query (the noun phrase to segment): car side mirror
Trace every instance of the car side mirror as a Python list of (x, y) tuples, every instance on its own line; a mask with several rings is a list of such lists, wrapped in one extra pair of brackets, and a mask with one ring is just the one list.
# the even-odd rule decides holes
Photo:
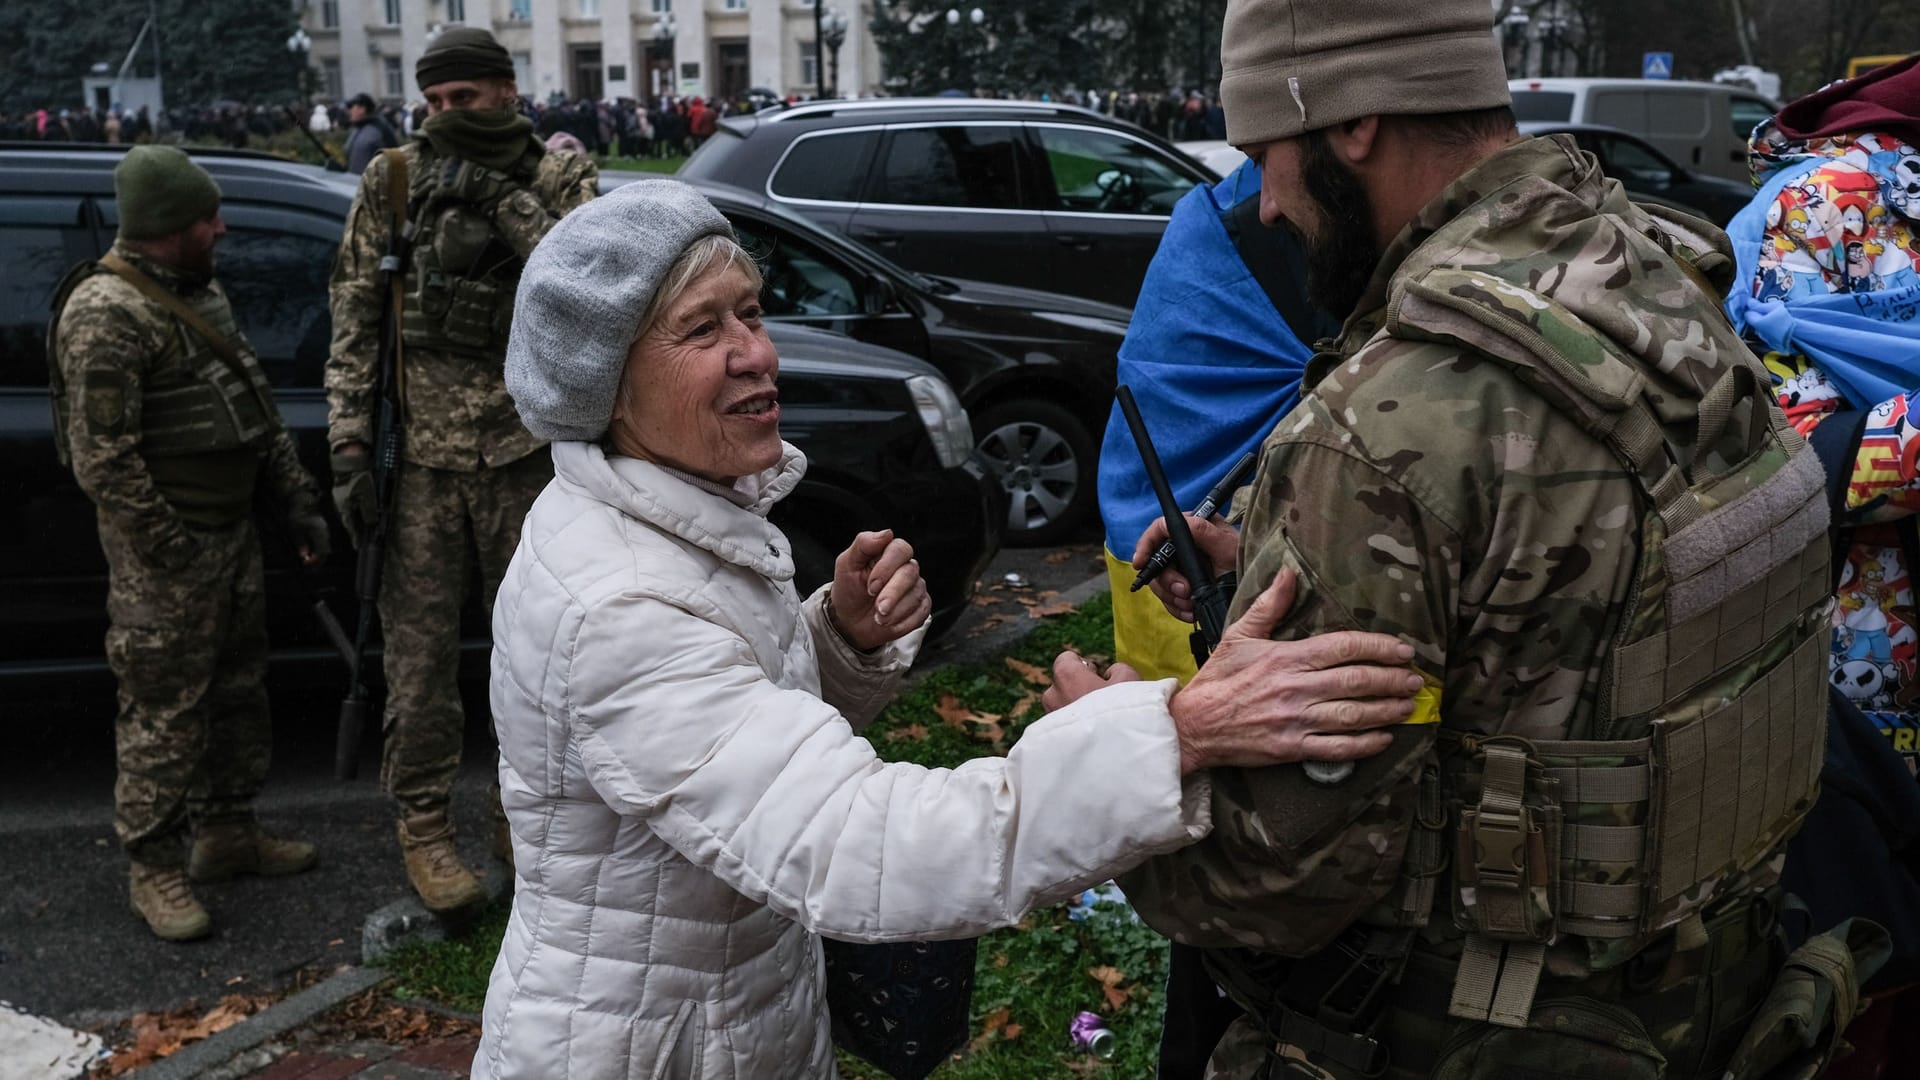
[(862, 311), (868, 315), (883, 315), (893, 308), (897, 299), (897, 293), (891, 280), (878, 274), (868, 274), (862, 294)]

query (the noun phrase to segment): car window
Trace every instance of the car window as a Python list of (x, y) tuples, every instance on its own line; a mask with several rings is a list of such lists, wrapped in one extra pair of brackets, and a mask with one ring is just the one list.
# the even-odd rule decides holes
[(1601, 136), (1599, 140), (1602, 156), (1613, 174), (1623, 179), (1630, 177), (1651, 185), (1662, 186), (1672, 182), (1672, 166), (1648, 148), (1634, 141), (1613, 136)]
[(1744, 142), (1750, 139), (1755, 128), (1773, 115), (1773, 109), (1762, 100), (1735, 96), (1730, 99), (1730, 115), (1732, 131), (1735, 136)]
[(1647, 115), (1647, 96), (1639, 90), (1596, 90), (1591, 92), (1591, 113), (1587, 121), (1601, 125), (1622, 128), (1630, 131), (1641, 132), (1646, 131)]
[(1710, 137), (1713, 126), (1712, 107), (1709, 97), (1703, 93), (1666, 91), (1649, 92), (1645, 127), (1629, 129), (1650, 136), (1665, 136), (1695, 140)]
[(993, 209), (1020, 207), (1018, 182), (1019, 130), (1010, 126), (959, 126), (898, 128), (891, 132), (877, 184), (867, 195), (867, 202), (892, 204)]
[(1053, 209), (1113, 213), (1170, 214), (1175, 203), (1195, 184), (1147, 144), (1115, 133), (1082, 128), (1036, 125), (1034, 129), (1043, 149), (1055, 191)]
[(1567, 92), (1529, 91), (1512, 92), (1512, 107), (1517, 120), (1521, 122), (1567, 122), (1573, 119), (1574, 94)]
[(82, 223), (82, 201), (77, 197), (8, 196), (0, 197), (0, 387), (46, 388), (48, 378), (45, 338), (54, 291), (68, 267), (93, 255), (91, 233)]
[(737, 216), (731, 222), (739, 238), (761, 265), (763, 276), (761, 300), (764, 313), (770, 317), (809, 317), (857, 315), (861, 311), (859, 287), (839, 263), (809, 244), (783, 236), (764, 223)]
[(842, 202), (858, 202), (872, 151), (879, 139), (879, 130), (815, 134), (799, 138), (788, 151), (771, 182), (770, 190), (774, 195), (784, 198)]

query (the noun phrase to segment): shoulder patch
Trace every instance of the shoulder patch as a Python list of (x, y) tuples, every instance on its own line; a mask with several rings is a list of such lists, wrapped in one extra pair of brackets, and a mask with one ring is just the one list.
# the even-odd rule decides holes
[(109, 369), (88, 369), (83, 376), (82, 387), (83, 413), (89, 426), (95, 434), (113, 436), (121, 434), (125, 428), (128, 381), (124, 373)]

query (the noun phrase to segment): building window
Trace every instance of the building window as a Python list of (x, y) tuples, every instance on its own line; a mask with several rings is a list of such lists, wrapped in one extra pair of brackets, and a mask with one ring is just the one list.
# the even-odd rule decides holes
[(724, 10), (733, 11), (742, 11), (747, 9), (747, 0), (724, 0)]
[(339, 7), (338, 0), (322, 0), (321, 7), (321, 27), (327, 29), (335, 29), (339, 27)]
[(511, 0), (510, 7), (510, 18), (517, 21), (530, 21), (532, 0)]
[(580, 18), (598, 18), (600, 14), (600, 5), (599, 0), (578, 0), (578, 7)]
[(399, 25), (401, 21), (402, 0), (385, 0), (384, 7), (385, 21), (386, 25)]
[(530, 52), (516, 52), (511, 54), (512, 61), (515, 73), (515, 82), (520, 87), (529, 88), (533, 86), (530, 56)]
[(672, 8), (672, 0), (651, 0), (651, 9), (654, 14), (663, 14), (671, 12)]
[(400, 98), (405, 96), (405, 82), (400, 58), (388, 56), (383, 59), (385, 94), (391, 98)]
[(800, 42), (801, 49), (799, 66), (800, 72), (800, 82), (809, 89), (816, 88), (818, 84), (816, 56), (813, 42)]
[(324, 96), (330, 99), (336, 100), (344, 98), (342, 74), (340, 61), (336, 59), (328, 59), (321, 62), (323, 89)]
[(456, 23), (462, 23), (466, 22), (465, 0), (446, 0), (448, 21)]

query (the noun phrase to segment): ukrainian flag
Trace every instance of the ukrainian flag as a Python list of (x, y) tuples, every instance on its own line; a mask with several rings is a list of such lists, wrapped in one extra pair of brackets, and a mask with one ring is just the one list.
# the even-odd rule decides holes
[[(1178, 203), (1150, 267), (1119, 355), (1118, 383), (1131, 386), (1179, 505), (1191, 509), (1243, 454), (1255, 449), (1299, 399), (1302, 374), (1312, 351), (1291, 330), (1237, 250), (1224, 218), (1239, 204), (1258, 197), (1261, 175), (1250, 161), (1217, 186), (1196, 188)], [(1126, 591), (1135, 574), (1129, 562), (1139, 537), (1161, 513), (1127, 426), (1117, 407), (1110, 416), (1100, 457), (1098, 486), (1114, 612), (1115, 656), (1151, 679), (1173, 676), (1185, 681), (1196, 671), (1187, 641), (1191, 627), (1169, 616), (1149, 590)]]

